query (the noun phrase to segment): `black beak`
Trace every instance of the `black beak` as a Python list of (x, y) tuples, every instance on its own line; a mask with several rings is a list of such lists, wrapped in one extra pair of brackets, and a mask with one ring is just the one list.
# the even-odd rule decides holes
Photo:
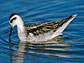
[(12, 31), (13, 28), (11, 26), (10, 30), (9, 39), (9, 41), (11, 41), (11, 37)]

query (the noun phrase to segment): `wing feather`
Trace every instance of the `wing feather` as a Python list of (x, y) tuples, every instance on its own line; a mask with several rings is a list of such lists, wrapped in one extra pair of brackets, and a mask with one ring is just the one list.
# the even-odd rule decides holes
[(46, 33), (52, 30), (55, 31), (65, 23), (70, 19), (74, 17), (72, 16), (69, 17), (64, 19), (63, 19), (59, 21), (53, 22), (46, 22), (38, 24), (33, 24), (26, 26), (25, 27), (28, 33), (34, 33), (32, 34), (37, 35), (41, 34)]

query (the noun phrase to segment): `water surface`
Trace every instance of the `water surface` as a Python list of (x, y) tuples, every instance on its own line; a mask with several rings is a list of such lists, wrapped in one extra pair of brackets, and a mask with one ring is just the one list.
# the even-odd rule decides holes
[[(81, 0), (1, 0), (0, 3), (0, 24), (1, 22), (0, 27), (0, 63), (84, 63), (84, 29), (84, 2)], [(8, 39), (9, 35), (10, 26), (8, 20), (9, 16), (13, 13), (18, 13), (23, 19), (25, 23), (25, 25), (31, 24), (35, 24), (45, 22), (53, 21), (57, 21), (64, 18), (68, 17), (74, 14), (78, 14), (78, 15), (70, 24), (65, 30), (63, 33), (63, 36), (58, 36), (60, 37), (55, 38), (52, 40), (51, 41), (34, 43), (35, 42), (29, 43), (24, 43), (20, 41), (19, 40), (17, 34), (17, 28), (15, 27), (12, 34), (12, 43), (14, 44), (10, 44)]]

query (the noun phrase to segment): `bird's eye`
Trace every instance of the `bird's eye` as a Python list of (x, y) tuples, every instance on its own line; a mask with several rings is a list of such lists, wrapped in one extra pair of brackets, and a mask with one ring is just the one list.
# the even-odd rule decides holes
[(9, 23), (13, 23), (14, 20), (16, 20), (16, 17), (15, 17), (9, 21), (11, 22)]

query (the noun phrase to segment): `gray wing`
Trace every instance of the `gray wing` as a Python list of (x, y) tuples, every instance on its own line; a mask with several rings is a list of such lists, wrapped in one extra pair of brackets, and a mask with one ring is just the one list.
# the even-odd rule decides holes
[(32, 34), (37, 35), (41, 34), (46, 33), (52, 30), (55, 31), (65, 23), (69, 20), (75, 16), (70, 16), (70, 17), (63, 19), (59, 21), (53, 22), (46, 22), (38, 24), (33, 24), (26, 26), (25, 27), (28, 33), (34, 33)]

